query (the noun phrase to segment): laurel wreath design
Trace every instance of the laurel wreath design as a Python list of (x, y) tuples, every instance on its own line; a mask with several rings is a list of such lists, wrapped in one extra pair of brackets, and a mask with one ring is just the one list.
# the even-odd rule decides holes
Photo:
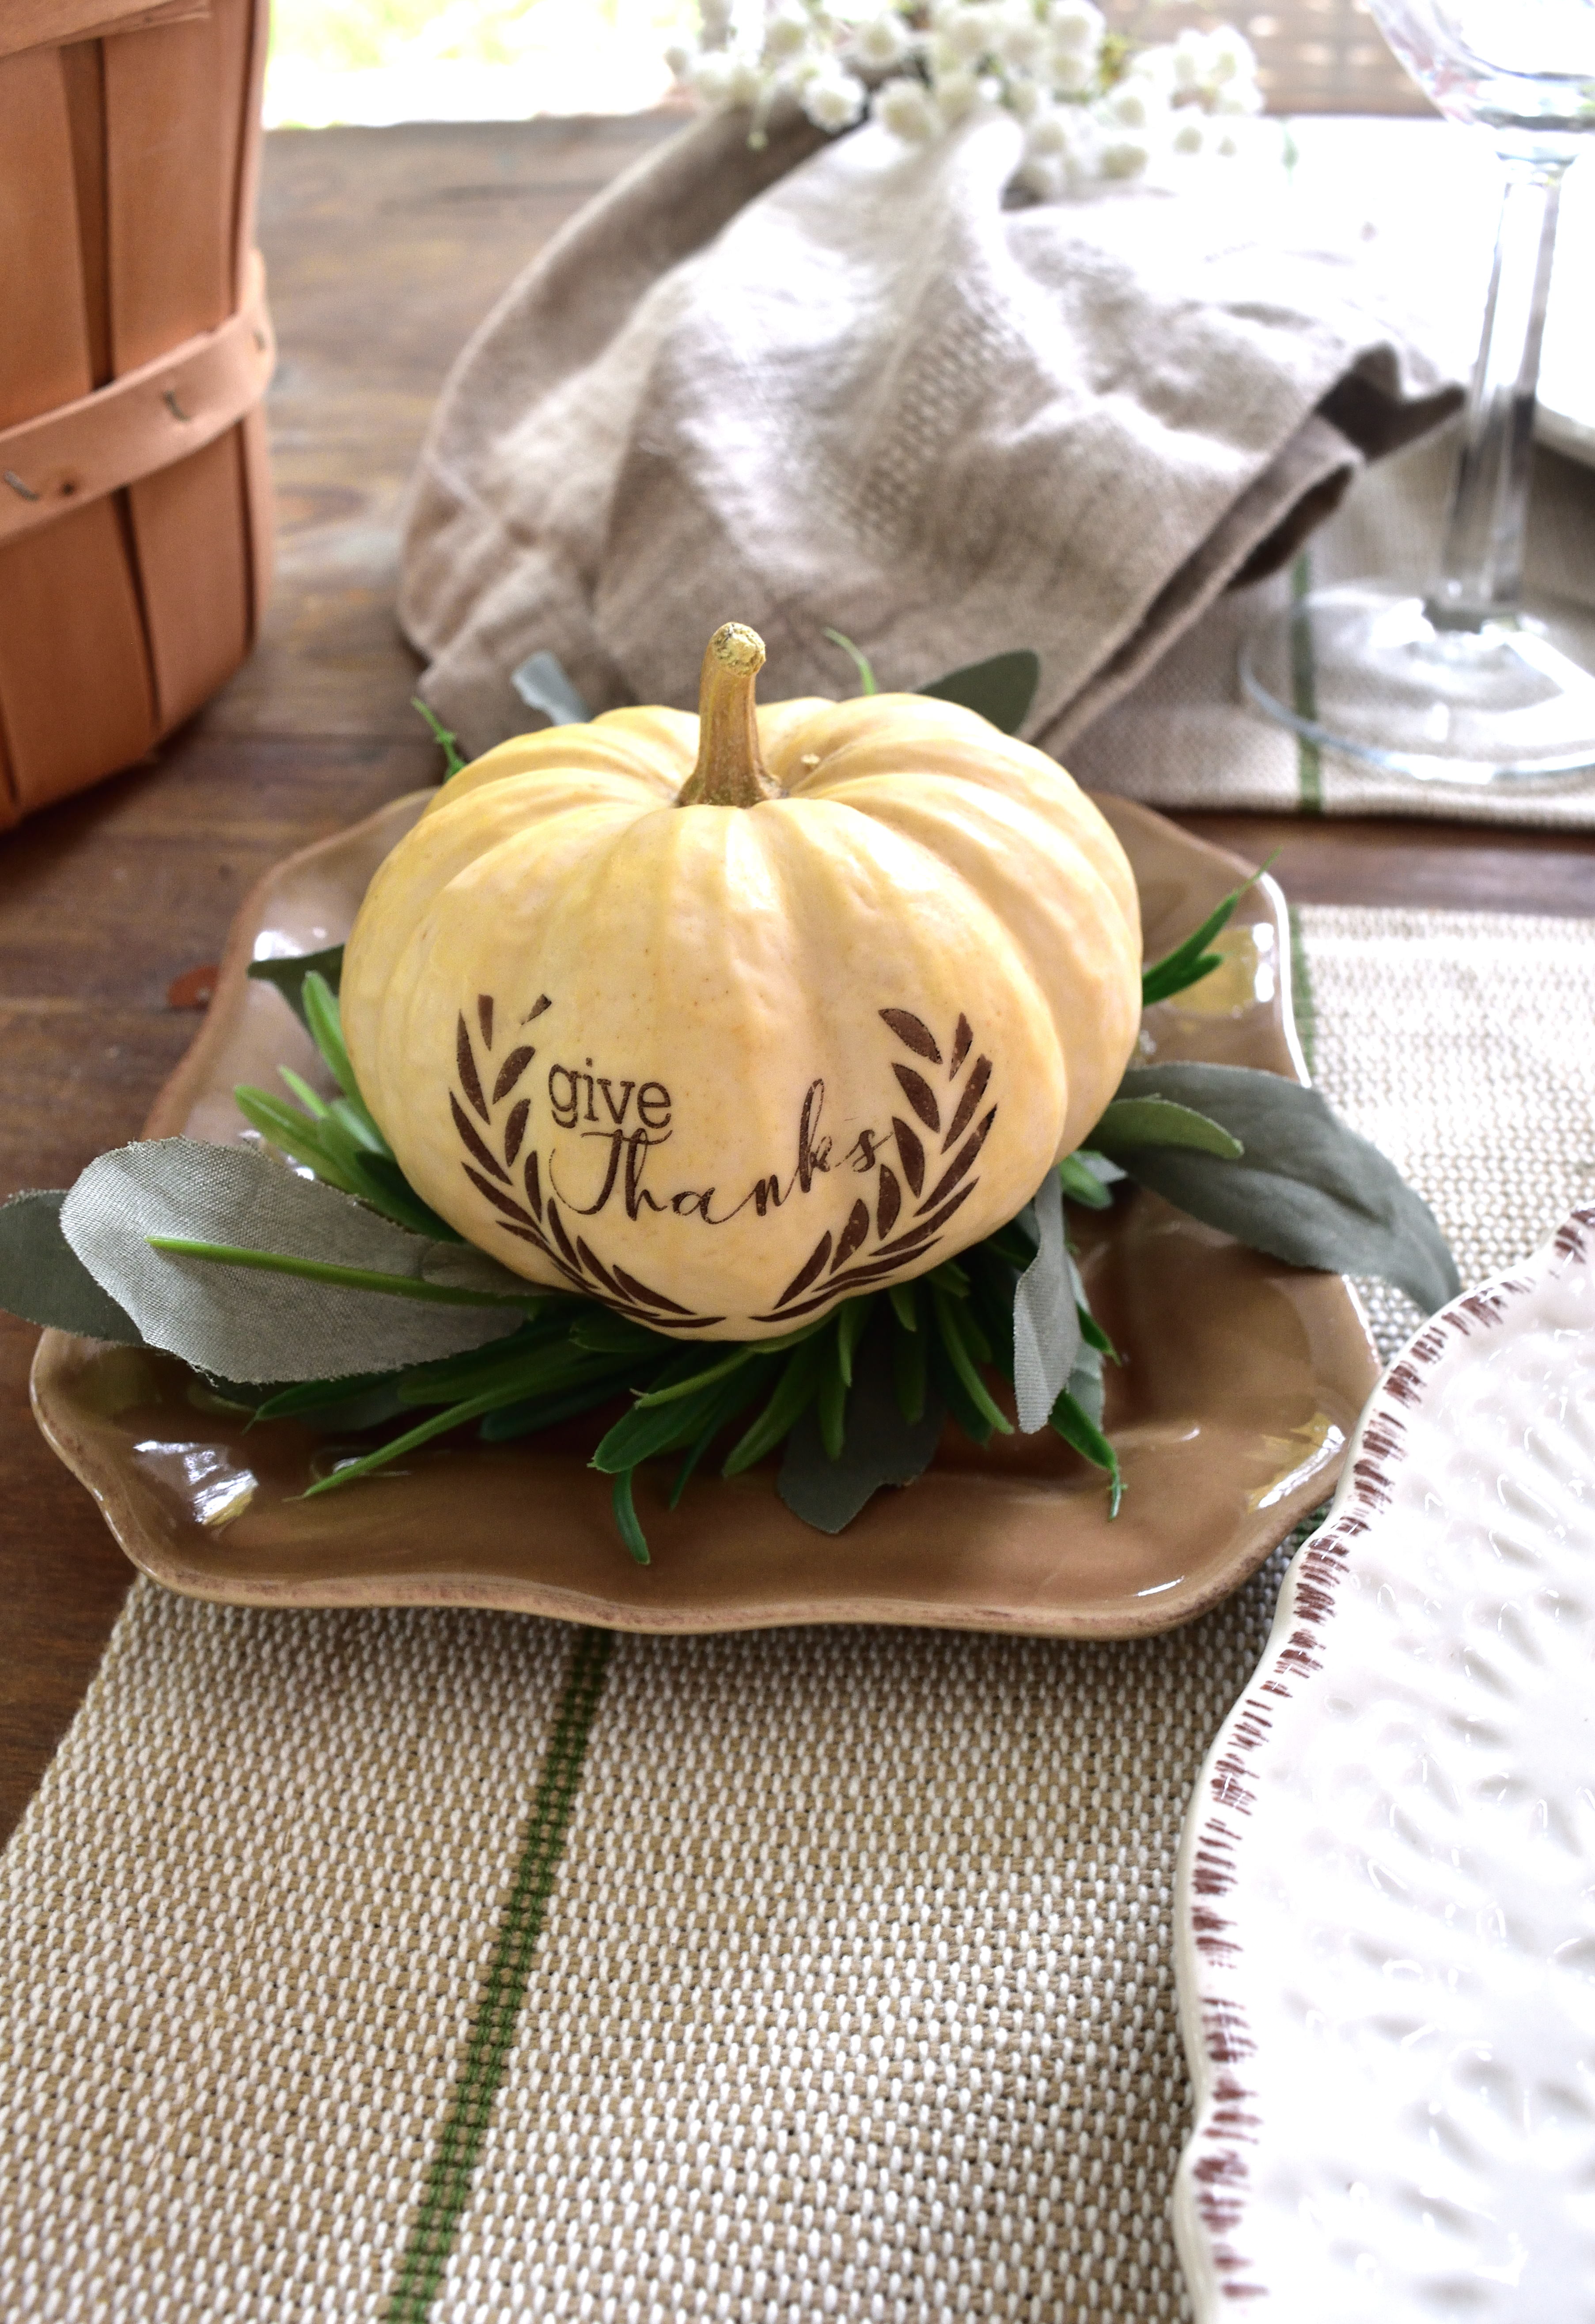
[[(973, 1029), (961, 1012), (945, 1053), (921, 1016), (893, 1007), (878, 1013), (916, 1063), (893, 1059), (892, 1071), (913, 1121), (891, 1114), (891, 1139), (897, 1165), (880, 1161), (873, 1206), (857, 1197), (838, 1234), (827, 1228), (771, 1309), (752, 1320), (794, 1323), (846, 1292), (867, 1288), (924, 1258), (941, 1240), (946, 1224), (980, 1184), (973, 1169), (997, 1115), (996, 1103), (981, 1111), (994, 1071), (991, 1057), (976, 1052)], [(586, 1239), (563, 1219), (551, 1190), (544, 1190), (539, 1150), (525, 1144), (532, 1100), (517, 1093), (537, 1052), (535, 1044), (518, 1039), (493, 1070), (496, 1011), (493, 995), (477, 995), (475, 1038), (463, 1011), (456, 1019), (456, 1089), (448, 1097), (467, 1178), (498, 1213), (501, 1230), (530, 1244), (578, 1292), (661, 1331), (704, 1328), (725, 1318), (693, 1313), (613, 1261), (602, 1260)], [(521, 1032), (552, 1004), (543, 994), (515, 1029)], [(940, 1097), (930, 1076), (945, 1066), (946, 1080)]]
[[(500, 1228), (535, 1247), (576, 1290), (660, 1331), (704, 1328), (725, 1318), (695, 1314), (617, 1265), (604, 1265), (581, 1234), (567, 1228), (551, 1192), (545, 1195), (539, 1151), (524, 1145), (532, 1101), (514, 1095), (536, 1053), (535, 1044), (518, 1043), (502, 1057), (488, 1095), (470, 1028), (462, 1011), (456, 1024), (456, 1065), (459, 1091), (450, 1091), (450, 1107), (457, 1133), (470, 1159), (463, 1164), (466, 1176), (500, 1214)], [(480, 1042), (492, 1066), (496, 1008), (493, 995), (479, 994), (476, 1008)], [(545, 993), (521, 1023), (530, 1025), (552, 1003)], [(502, 1161), (471, 1118), (472, 1111), (497, 1142)], [(500, 1124), (496, 1111), (512, 1098), (511, 1108)]]
[[(926, 1255), (941, 1239), (943, 1228), (979, 1185), (971, 1173), (997, 1115), (995, 1103), (975, 1120), (992, 1079), (992, 1060), (982, 1053), (973, 1056), (975, 1037), (966, 1017), (960, 1012), (946, 1057), (926, 1021), (909, 1010), (890, 1008), (878, 1013), (918, 1065), (893, 1060), (892, 1071), (918, 1129), (894, 1113), (890, 1128), (901, 1178), (888, 1162), (880, 1164), (874, 1213), (862, 1198), (856, 1199), (838, 1237), (827, 1230), (771, 1309), (755, 1321), (797, 1320), (833, 1299), (840, 1290), (867, 1287)], [(923, 1067), (938, 1069), (946, 1064), (948, 1086), (941, 1101)], [(910, 1223), (898, 1231), (908, 1199)], [(934, 1160), (928, 1141), (940, 1137)], [(943, 1106), (952, 1108), (944, 1131)]]

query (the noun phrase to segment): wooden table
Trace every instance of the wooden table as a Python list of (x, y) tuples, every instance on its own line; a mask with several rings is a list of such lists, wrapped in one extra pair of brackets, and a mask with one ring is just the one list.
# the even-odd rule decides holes
[[(253, 880), (283, 855), (437, 776), (437, 754), (409, 706), (418, 664), (397, 633), (393, 609), (399, 503), (429, 411), (451, 356), (506, 282), (580, 203), (677, 122), (665, 114), (635, 119), (277, 134), (267, 140), (261, 226), (282, 354), (270, 403), (281, 530), (276, 597), (260, 650), (223, 696), (147, 763), (0, 843), (0, 1195), (24, 1185), (65, 1185), (97, 1152), (135, 1137), (157, 1091), (198, 1028), (198, 1015), (167, 997), (185, 972), (217, 957), (232, 913)], [(87, 1686), (132, 1575), (91, 1503), (44, 1448), (27, 1411), (32, 1330), (0, 1315), (0, 1835), (11, 1829)], [(1182, 819), (1254, 860), (1277, 848), (1277, 873), (1295, 899), (1595, 913), (1595, 841), (1401, 822), (1321, 822), (1228, 815)]]

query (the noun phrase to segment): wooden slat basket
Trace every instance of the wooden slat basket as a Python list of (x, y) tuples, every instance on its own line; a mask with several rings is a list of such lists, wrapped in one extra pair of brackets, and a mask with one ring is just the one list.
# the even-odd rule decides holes
[(191, 714), (242, 661), (255, 638), (272, 571), (271, 504), (262, 401), (273, 359), (261, 263), (253, 244), (268, 0), (0, 0), (0, 826), (134, 761)]

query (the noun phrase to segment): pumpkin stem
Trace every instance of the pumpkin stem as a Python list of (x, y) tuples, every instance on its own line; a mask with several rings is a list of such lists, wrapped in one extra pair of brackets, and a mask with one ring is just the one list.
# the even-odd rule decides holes
[(678, 795), (678, 805), (706, 804), (746, 808), (780, 795), (779, 788), (763, 766), (755, 716), (755, 679), (767, 657), (762, 641), (751, 628), (733, 622), (724, 624), (711, 638), (703, 660), (700, 682), (700, 745), (695, 770)]

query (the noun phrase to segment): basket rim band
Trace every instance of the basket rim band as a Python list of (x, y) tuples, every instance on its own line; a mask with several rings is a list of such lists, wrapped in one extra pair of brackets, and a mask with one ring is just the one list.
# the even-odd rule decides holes
[(51, 48), (207, 18), (210, 12), (209, 0), (0, 0), (0, 59), (42, 47)]
[(242, 420), (263, 396), (274, 366), (275, 345), (266, 301), (263, 262), (258, 250), (250, 254), (241, 306), (225, 322), (77, 400), (0, 431), (0, 543), (22, 537), (98, 498), (105, 497), (204, 447)]

